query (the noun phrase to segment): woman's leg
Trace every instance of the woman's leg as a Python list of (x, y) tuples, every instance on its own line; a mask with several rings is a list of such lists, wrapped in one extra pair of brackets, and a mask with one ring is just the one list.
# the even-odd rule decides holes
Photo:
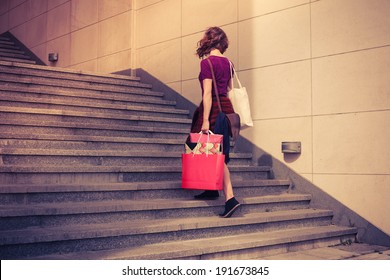
[(227, 201), (233, 197), (234, 197), (232, 183), (231, 184), (230, 172), (225, 162), (224, 167), (224, 173), (223, 184), (225, 197), (225, 201)]
[(224, 184), (225, 204), (225, 211), (219, 216), (226, 218), (230, 217), (234, 212), (240, 205), (240, 204), (234, 197), (232, 185), (230, 177), (230, 172), (226, 164), (224, 166)]

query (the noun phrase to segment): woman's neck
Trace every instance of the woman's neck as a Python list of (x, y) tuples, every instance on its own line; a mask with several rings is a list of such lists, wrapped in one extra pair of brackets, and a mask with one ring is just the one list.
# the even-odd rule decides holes
[(214, 50), (211, 50), (209, 55), (212, 56), (210, 55), (217, 56), (222, 56), (223, 58), (223, 54), (219, 51), (221, 50), (216, 49), (212, 49)]

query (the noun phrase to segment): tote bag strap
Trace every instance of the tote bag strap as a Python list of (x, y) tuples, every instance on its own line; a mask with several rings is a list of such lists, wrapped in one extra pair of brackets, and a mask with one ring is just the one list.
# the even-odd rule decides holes
[(218, 105), (220, 112), (222, 112), (222, 108), (220, 103), (219, 94), (216, 81), (214, 72), (212, 64), (209, 58), (207, 58), (208, 63), (209, 63), (212, 75), (212, 76), (214, 87), (215, 94), (217, 99)]
[(229, 61), (230, 65), (230, 69), (232, 84), (232, 90), (234, 87), (234, 77), (232, 77), (233, 73), (238, 83), (240, 89), (241, 87), (242, 89), (242, 86), (237, 74), (235, 69), (231, 61)]

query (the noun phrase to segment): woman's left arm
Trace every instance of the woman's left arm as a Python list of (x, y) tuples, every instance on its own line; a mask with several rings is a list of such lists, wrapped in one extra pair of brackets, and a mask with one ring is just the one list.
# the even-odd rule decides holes
[(212, 102), (212, 79), (204, 79), (203, 82), (203, 122), (202, 126), (201, 131), (204, 132), (208, 131), (210, 128), (209, 118), (211, 110)]

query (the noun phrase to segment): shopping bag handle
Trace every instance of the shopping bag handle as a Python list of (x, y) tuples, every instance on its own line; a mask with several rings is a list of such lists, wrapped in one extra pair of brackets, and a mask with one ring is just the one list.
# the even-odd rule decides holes
[(209, 130), (205, 132), (201, 131), (200, 130), (199, 134), (209, 134), (214, 135), (214, 133), (210, 130)]
[[(202, 136), (203, 134), (207, 134), (207, 140), (206, 144), (209, 143), (210, 143), (210, 135), (216, 135), (210, 130), (206, 131), (207, 132), (200, 131), (198, 134), (202, 135), (198, 138), (197, 144), (199, 144)], [(208, 156), (209, 152), (209, 150), (206, 151), (206, 156)], [(221, 145), (222, 151), (223, 149), (223, 143), (222, 141)], [(194, 156), (194, 153), (193, 154)]]

